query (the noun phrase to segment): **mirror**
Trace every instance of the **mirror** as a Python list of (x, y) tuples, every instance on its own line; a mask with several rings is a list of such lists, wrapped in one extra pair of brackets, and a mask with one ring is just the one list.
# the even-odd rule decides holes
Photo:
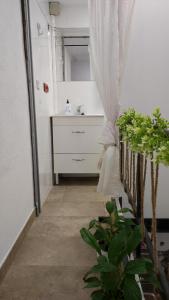
[(66, 81), (90, 81), (91, 79), (91, 69), (90, 65), (89, 46), (89, 36), (71, 36), (73, 37), (68, 36), (68, 37), (64, 36), (62, 39), (63, 47), (62, 46), (63, 56), (63, 80)]

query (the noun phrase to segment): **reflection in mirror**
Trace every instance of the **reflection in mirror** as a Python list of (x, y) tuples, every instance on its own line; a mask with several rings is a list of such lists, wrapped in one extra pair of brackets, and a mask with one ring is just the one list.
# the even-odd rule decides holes
[(87, 36), (82, 37), (76, 36), (72, 37), (63, 37), (62, 42), (63, 40), (63, 60), (64, 64), (63, 69), (63, 79), (66, 81), (87, 81), (91, 80), (91, 74), (89, 50), (89, 37)]

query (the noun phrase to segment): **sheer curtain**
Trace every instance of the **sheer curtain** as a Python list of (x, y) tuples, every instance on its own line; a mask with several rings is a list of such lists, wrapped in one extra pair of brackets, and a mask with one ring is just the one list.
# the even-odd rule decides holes
[(89, 9), (90, 31), (90, 51), (93, 73), (103, 106), (106, 120), (105, 126), (100, 141), (104, 146), (104, 150), (98, 187), (98, 191), (108, 195), (113, 194), (117, 194), (112, 183), (118, 176), (117, 146), (118, 140), (118, 136), (115, 124), (115, 122), (119, 114), (120, 107), (119, 102), (120, 88), (120, 84), (123, 71), (129, 31), (134, 4), (134, 0), (88, 0)]

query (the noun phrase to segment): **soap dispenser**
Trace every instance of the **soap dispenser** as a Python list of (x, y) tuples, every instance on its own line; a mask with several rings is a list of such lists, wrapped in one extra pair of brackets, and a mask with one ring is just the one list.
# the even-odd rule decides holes
[(68, 99), (67, 99), (66, 103), (65, 112), (66, 115), (70, 115), (71, 113), (71, 105)]

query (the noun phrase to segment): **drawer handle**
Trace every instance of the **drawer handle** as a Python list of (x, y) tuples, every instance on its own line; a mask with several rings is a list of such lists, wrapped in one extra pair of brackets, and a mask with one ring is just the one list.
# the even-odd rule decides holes
[(72, 131), (73, 135), (74, 133), (81, 134), (85, 134), (85, 131)]
[(72, 159), (72, 161), (77, 161), (78, 162), (85, 161), (85, 159)]

